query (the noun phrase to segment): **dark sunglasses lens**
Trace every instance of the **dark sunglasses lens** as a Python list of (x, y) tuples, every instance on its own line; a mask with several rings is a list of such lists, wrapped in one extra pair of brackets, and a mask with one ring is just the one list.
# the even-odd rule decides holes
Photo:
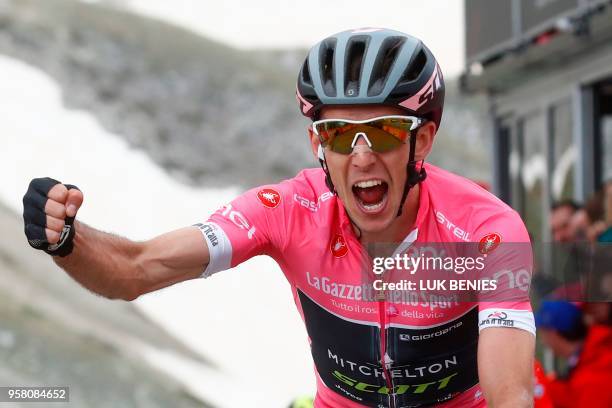
[(345, 154), (349, 154), (352, 150), (351, 145), (358, 125), (339, 121), (329, 122), (320, 124), (317, 128), (320, 140), (325, 146), (329, 146), (335, 152)]
[(369, 122), (362, 124), (356, 124), (340, 121), (335, 121), (325, 122), (317, 125), (317, 131), (322, 142), (325, 146), (329, 145), (332, 151), (344, 154), (350, 154), (352, 150), (352, 144), (355, 138), (356, 133), (361, 132), (365, 133), (372, 146), (372, 150), (380, 153), (392, 150), (398, 147), (408, 139), (413, 122), (409, 119), (403, 118), (387, 118)]
[(393, 135), (380, 129), (371, 127), (369, 127), (363, 130), (372, 145), (372, 149), (376, 152), (383, 153), (397, 148), (404, 142)]
[(346, 131), (340, 134), (335, 137), (330, 141), (329, 145), (332, 151), (343, 154), (350, 154), (352, 151), (352, 143), (357, 132), (357, 130), (353, 129), (352, 130)]

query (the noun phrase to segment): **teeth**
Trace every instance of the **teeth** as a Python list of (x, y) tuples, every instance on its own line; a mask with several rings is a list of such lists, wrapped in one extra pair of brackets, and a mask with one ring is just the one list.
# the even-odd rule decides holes
[(366, 181), (362, 181), (355, 184), (355, 186), (359, 187), (360, 188), (365, 188), (372, 187), (377, 185), (381, 185), (383, 183), (382, 180), (368, 180)]
[(382, 207), (383, 203), (384, 202), (380, 202), (380, 203), (370, 205), (362, 203), (363, 207), (367, 210), (369, 211), (373, 211), (378, 209)]

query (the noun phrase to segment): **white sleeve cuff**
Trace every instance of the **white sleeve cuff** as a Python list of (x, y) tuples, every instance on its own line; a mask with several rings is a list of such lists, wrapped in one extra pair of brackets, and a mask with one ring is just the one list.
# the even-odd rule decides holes
[(489, 308), (479, 311), (479, 331), (491, 327), (512, 327), (527, 331), (535, 336), (536, 332), (534, 317), (532, 312), (527, 310), (502, 309), (496, 308)]
[(217, 272), (230, 269), (232, 256), (232, 246), (230, 241), (225, 232), (215, 223), (211, 222), (193, 225), (200, 229), (207, 244), (209, 252), (209, 263), (200, 277), (207, 278)]

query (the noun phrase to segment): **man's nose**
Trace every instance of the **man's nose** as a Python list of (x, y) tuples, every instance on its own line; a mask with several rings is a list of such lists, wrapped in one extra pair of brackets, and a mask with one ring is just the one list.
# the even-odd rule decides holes
[(371, 165), (375, 162), (375, 156), (372, 151), (368, 144), (368, 142), (365, 137), (358, 135), (353, 148), (351, 155), (351, 160), (353, 165), (359, 167), (367, 167)]

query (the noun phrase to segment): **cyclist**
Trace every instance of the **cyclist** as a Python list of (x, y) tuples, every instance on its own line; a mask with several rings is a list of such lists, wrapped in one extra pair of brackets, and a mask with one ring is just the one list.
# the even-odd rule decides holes
[(528, 300), (437, 303), (428, 297), (416, 302), (390, 297), (363, 281), (364, 256), (374, 243), (395, 242), (403, 249), (425, 243), (475, 243), (494, 260), (504, 258), (516, 266), (531, 271), (530, 259), (497, 256), (493, 250), (502, 242), (530, 242), (519, 215), (476, 184), (425, 162), (441, 120), (445, 86), (440, 68), (431, 52), (419, 39), (389, 29), (358, 29), (342, 32), (321, 41), (311, 49), (298, 76), (297, 97), (302, 114), (314, 120), (309, 132), (312, 150), (323, 168), (302, 170), (295, 178), (247, 191), (197, 225), (174, 231), (144, 242), (135, 242), (98, 231), (74, 219), (84, 197), (76, 187), (47, 178), (33, 180), (24, 198), (25, 231), (31, 245), (56, 256), (54, 261), (85, 287), (108, 298), (132, 300), (141, 295), (189, 279), (205, 277), (237, 265), (254, 256), (264, 254), (276, 259), (292, 287), (295, 302), (308, 330), (317, 379), (316, 407), (412, 407), (429, 405), (519, 407), (533, 404), (534, 322)]

